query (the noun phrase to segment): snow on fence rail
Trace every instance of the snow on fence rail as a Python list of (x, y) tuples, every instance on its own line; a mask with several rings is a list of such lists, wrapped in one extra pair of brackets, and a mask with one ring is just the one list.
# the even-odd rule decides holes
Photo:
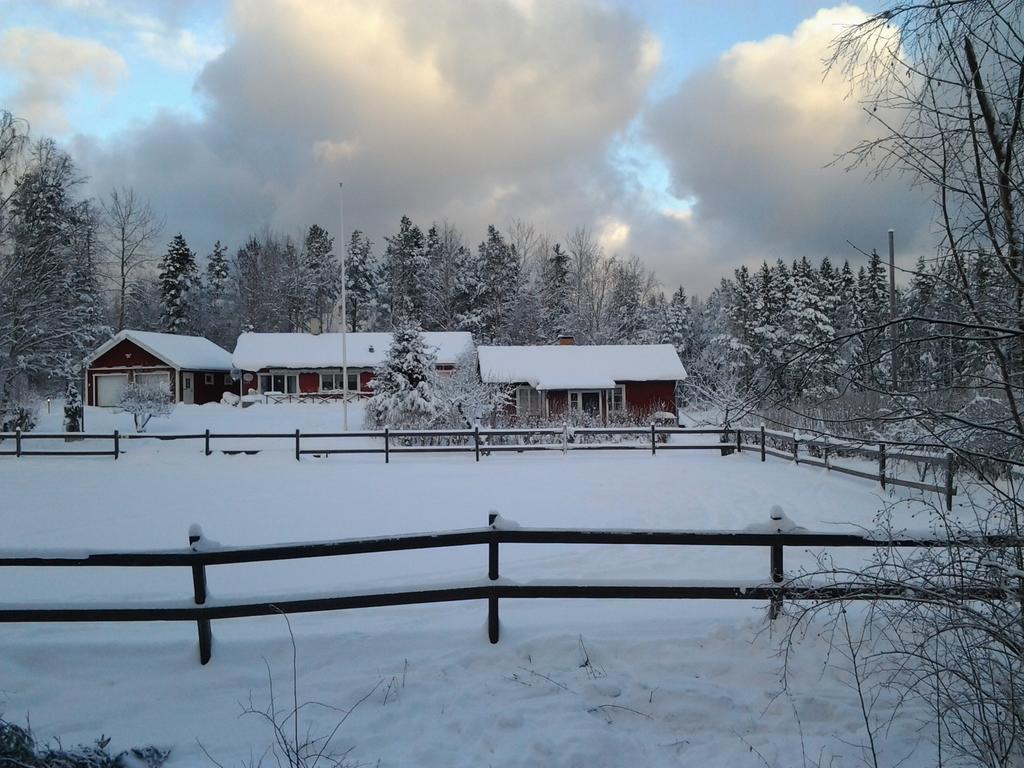
[[(942, 456), (893, 450), (896, 444), (879, 442), (876, 447), (835, 440), (812, 438), (766, 429), (681, 428), (652, 425), (648, 427), (524, 428), (496, 429), (462, 429), (370, 430), (328, 433), (222, 433), (166, 434), (74, 433), (0, 433), (0, 456), (111, 456), (116, 460), (122, 452), (122, 440), (203, 440), (204, 455), (212, 455), (214, 440), (293, 440), (295, 460), (305, 455), (324, 456), (343, 454), (382, 454), (388, 464), (392, 454), (417, 453), (474, 453), (475, 462), (492, 453), (542, 451), (650, 450), (653, 455), (660, 450), (720, 450), (724, 455), (734, 452), (759, 451), (762, 462), (769, 456), (879, 482), (883, 489), (892, 484), (945, 495), (947, 509), (952, 510), (955, 488), (955, 456), (951, 453)], [(96, 439), (113, 441), (109, 450), (34, 450), (24, 445), (31, 440), (71, 440)], [(342, 440), (357, 438), (381, 439), (381, 445), (343, 447), (303, 447), (303, 440)], [(877, 459), (878, 473), (835, 464), (835, 459), (851, 455)], [(890, 463), (897, 461), (908, 462), (925, 468), (920, 481), (896, 477)], [(718, 442), (693, 444), (668, 441), (670, 436), (718, 436)], [(943, 484), (923, 481), (929, 466), (945, 470)], [(637, 437), (633, 442), (585, 442), (589, 437)], [(221, 449), (224, 454), (256, 453), (259, 449)], [(769, 444), (769, 440), (792, 446), (784, 452)], [(14, 439), (14, 449), (3, 449), (3, 440)], [(523, 438), (514, 442), (502, 442), (509, 438)], [(816, 455), (806, 454), (806, 450), (818, 451)]]
[[(444, 532), (247, 547), (227, 547), (205, 541), (198, 525), (190, 527), (187, 549), (122, 552), (83, 552), (79, 550), (0, 550), (0, 567), (190, 567), (193, 584), (192, 605), (183, 599), (150, 604), (36, 605), (0, 604), (0, 623), (196, 621), (198, 630), (200, 663), (206, 665), (212, 656), (212, 620), (258, 616), (487, 599), (489, 642), (499, 642), (499, 599), (716, 599), (768, 601), (772, 620), (779, 615), (783, 600), (873, 599), (914, 599), (914, 585), (902, 584), (891, 587), (853, 583), (810, 583), (784, 579), (784, 548), (789, 547), (928, 548), (956, 545), (1021, 546), (1024, 540), (978, 534), (954, 540), (922, 534), (883, 538), (860, 534), (813, 532), (796, 526), (775, 506), (769, 524), (752, 526), (745, 530), (656, 530), (523, 528), (491, 512), (487, 527)], [(427, 585), (389, 592), (303, 594), (252, 602), (230, 602), (207, 598), (206, 567), (237, 564), (442, 548), (471, 545), (488, 545), (487, 579), (443, 585)], [(699, 581), (640, 583), (614, 583), (603, 581), (518, 583), (499, 577), (499, 547), (503, 544), (569, 544), (768, 547), (770, 581), (747, 582)], [(956, 594), (969, 597), (983, 594), (977, 588)]]

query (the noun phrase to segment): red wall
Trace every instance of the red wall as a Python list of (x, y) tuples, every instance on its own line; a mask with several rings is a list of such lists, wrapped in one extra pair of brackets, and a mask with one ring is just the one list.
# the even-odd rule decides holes
[(625, 385), (625, 396), (628, 407), (645, 413), (650, 411), (661, 410), (676, 414), (675, 394), (675, 382), (671, 381), (643, 382), (635, 382), (623, 381), (618, 383)]
[(299, 391), (302, 393), (314, 393), (319, 392), (320, 386), (320, 377), (318, 373), (313, 373), (305, 372), (299, 374)]
[[(238, 382), (232, 381), (228, 372), (222, 371), (195, 371), (193, 376), (194, 398), (195, 404), (204, 404), (212, 402), (219, 402), (224, 392), (231, 392), (238, 395)], [(206, 377), (209, 374), (213, 376), (213, 384), (206, 384)]]
[(90, 368), (128, 368), (144, 366), (167, 366), (166, 362), (154, 356), (147, 351), (139, 347), (129, 340), (125, 339), (106, 352), (91, 364)]

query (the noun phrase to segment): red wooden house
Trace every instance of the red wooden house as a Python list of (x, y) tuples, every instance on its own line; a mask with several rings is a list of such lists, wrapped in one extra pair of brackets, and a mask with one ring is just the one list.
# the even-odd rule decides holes
[(231, 378), (231, 356), (227, 351), (205, 338), (144, 331), (122, 330), (84, 360), (86, 405), (106, 407), (117, 406), (123, 390), (129, 382), (168, 382), (174, 403), (201, 404), (219, 401), (224, 393), (238, 388)]
[(605, 423), (629, 412), (647, 416), (660, 411), (676, 414), (676, 386), (687, 374), (673, 345), (576, 345), (567, 337), (557, 345), (539, 346), (480, 346), (477, 353), (483, 382), (505, 384), (514, 389), (513, 413), (522, 417), (538, 417), (587, 416)]
[[(339, 396), (345, 388), (343, 378), (342, 341), (340, 333), (242, 333), (239, 338), (232, 358), (235, 368), (255, 375), (245, 389), (260, 393), (278, 393), (286, 395)], [(392, 334), (384, 332), (351, 332), (346, 334), (346, 356), (349, 392), (366, 397), (373, 395), (370, 386), (374, 369), (385, 360), (392, 342)], [(453, 370), (459, 358), (473, 347), (472, 335), (467, 332), (423, 332), (427, 347), (435, 354), (437, 369), (442, 372)]]

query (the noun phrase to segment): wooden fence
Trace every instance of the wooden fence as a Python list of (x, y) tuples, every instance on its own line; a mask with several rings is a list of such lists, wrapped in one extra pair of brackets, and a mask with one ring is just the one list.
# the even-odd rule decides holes
[[(955, 484), (955, 458), (953, 454), (938, 455), (901, 451), (896, 444), (880, 442), (876, 446), (819, 438), (808, 438), (772, 430), (666, 427), (653, 424), (648, 427), (535, 428), (427, 430), (371, 430), (325, 433), (215, 433), (210, 430), (193, 434), (83, 433), (0, 433), (0, 456), (111, 456), (116, 460), (123, 451), (122, 440), (203, 441), (204, 456), (213, 455), (215, 442), (226, 440), (283, 440), (293, 442), (295, 460), (305, 455), (380, 454), (388, 464), (393, 454), (418, 453), (472, 453), (476, 461), (495, 452), (649, 450), (653, 455), (666, 450), (715, 450), (724, 453), (758, 451), (763, 462), (770, 456), (879, 482), (882, 488), (893, 485), (942, 494), (950, 511), (957, 491)], [(109, 450), (52, 450), (25, 448), (32, 441), (75, 441), (86, 439), (110, 440)], [(930, 483), (897, 477), (893, 471), (896, 461), (944, 471), (944, 483)], [(878, 463), (877, 474), (836, 464), (836, 459), (851, 456), (863, 457)], [(376, 439), (378, 444), (357, 446), (311, 447), (311, 440), (343, 441), (347, 439)], [(715, 435), (719, 440), (712, 443), (669, 442), (669, 436), (700, 436)], [(256, 448), (223, 448), (223, 454), (258, 453)], [(597, 438), (634, 438), (626, 442), (590, 442)], [(4, 441), (13, 440), (13, 448), (4, 448)], [(789, 450), (778, 450), (777, 443), (784, 443)]]
[[(198, 630), (200, 663), (207, 664), (212, 656), (212, 620), (372, 607), (487, 600), (489, 642), (499, 642), (499, 600), (504, 599), (698, 599), (767, 601), (770, 605), (770, 617), (777, 618), (784, 600), (861, 599), (912, 599), (914, 585), (904, 584), (886, 588), (853, 583), (814, 585), (785, 581), (784, 556), (785, 547), (862, 548), (892, 547), (909, 548), (946, 547), (970, 542), (992, 546), (1019, 546), (1024, 542), (981, 535), (955, 542), (926, 535), (885, 539), (849, 533), (720, 531), (520, 528), (506, 525), (491, 513), (486, 527), (445, 532), (256, 547), (231, 548), (205, 543), (198, 525), (189, 530), (188, 549), (126, 552), (0, 552), (0, 567), (181, 567), (191, 569), (194, 605), (104, 606), (93, 607), (0, 605), (0, 623), (196, 621)], [(442, 548), (485, 544), (488, 548), (487, 579), (437, 588), (308, 596), (297, 595), (281, 601), (207, 602), (206, 567), (211, 566)], [(672, 584), (538, 583), (519, 584), (500, 580), (500, 546), (516, 544), (762, 547), (768, 550), (768, 580), (745, 583), (698, 582)]]
[[(952, 510), (953, 500), (958, 490), (955, 485), (956, 460), (955, 454), (937, 445), (944, 453), (931, 454), (899, 450), (899, 445), (882, 441), (875, 444), (857, 443), (837, 439), (801, 437), (797, 434), (768, 430), (763, 425), (758, 431), (748, 430), (746, 434), (757, 438), (762, 461), (768, 455), (801, 464), (879, 482), (883, 489), (891, 485), (938, 493), (944, 496), (947, 510)], [(919, 475), (924, 477), (931, 468), (942, 475), (942, 483), (930, 483), (897, 477), (893, 470), (897, 462), (911, 463), (925, 470)], [(835, 460), (850, 456), (865, 458), (877, 464), (877, 472), (869, 472), (837, 464)], [(783, 443), (789, 450), (779, 450), (770, 444)], [(801, 447), (815, 453), (801, 453)]]

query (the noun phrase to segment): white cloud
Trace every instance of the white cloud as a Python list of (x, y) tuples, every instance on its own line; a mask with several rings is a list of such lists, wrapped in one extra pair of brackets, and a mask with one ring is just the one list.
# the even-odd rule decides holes
[[(370, 232), (379, 243), (405, 212), (424, 225), (446, 217), (462, 227), (470, 240), (480, 237), (487, 223), (502, 225), (519, 215), (560, 237), (578, 224), (590, 225), (604, 213), (617, 184), (606, 160), (606, 146), (640, 109), (659, 56), (657, 42), (626, 10), (584, 1), (530, 6), (498, 0), (451, 0), (435, 3), (346, 0), (238, 0), (229, 15), (230, 45), (203, 69), (194, 88), (205, 106), (202, 120), (185, 121), (165, 115), (102, 146), (84, 139), (77, 150), (99, 190), (117, 181), (135, 183), (199, 245), (218, 237), (232, 243), (266, 223), (294, 232), (316, 221), (328, 226), (336, 219), (337, 180), (345, 180), (347, 222)], [(246, 189), (224, 189), (225, 179), (245, 180)], [(213, 203), (219, 193), (233, 198), (226, 206)]]
[(831, 165), (837, 157), (877, 130), (862, 110), (861, 93), (835, 72), (825, 75), (824, 66), (832, 39), (844, 28), (865, 18), (866, 14), (853, 6), (818, 11), (792, 32), (734, 46), (712, 66), (691, 76), (648, 116), (649, 135), (670, 165), (674, 194), (694, 201), (682, 232), (681, 250), (694, 265), (703, 261), (719, 273), (744, 261), (854, 256), (847, 239), (867, 248), (882, 241), (890, 225), (901, 231), (908, 246), (922, 246), (928, 239), (928, 208), (920, 193), (910, 192), (904, 179), (891, 178), (869, 183), (863, 171), (845, 172), (842, 164)]
[(88, 82), (103, 94), (111, 95), (125, 69), (125, 62), (119, 54), (94, 40), (66, 36), (44, 29), (13, 26), (0, 34), (0, 67), (6, 70), (17, 84), (16, 90), (10, 97), (10, 105), (13, 111), (29, 120), (38, 131), (62, 134), (70, 128), (66, 112), (67, 102)]

